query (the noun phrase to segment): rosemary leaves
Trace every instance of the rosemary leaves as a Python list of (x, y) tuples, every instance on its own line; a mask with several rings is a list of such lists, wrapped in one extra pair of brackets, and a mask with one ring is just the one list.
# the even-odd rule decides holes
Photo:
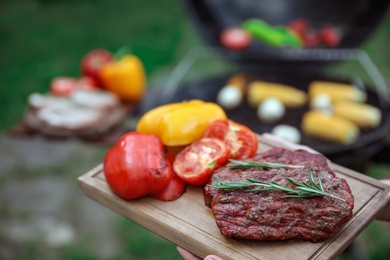
[[(316, 184), (313, 175), (312, 171), (309, 170), (308, 177), (309, 183), (297, 181), (290, 178), (286, 178), (286, 180), (295, 186), (295, 189), (287, 186), (282, 185), (273, 181), (269, 183), (263, 182), (249, 178), (242, 182), (227, 182), (215, 177), (213, 179), (218, 183), (210, 186), (210, 187), (219, 189), (224, 190), (232, 190), (249, 187), (256, 187), (260, 186), (261, 188), (246, 189), (246, 192), (261, 192), (273, 190), (279, 190), (283, 191), (288, 194), (280, 198), (302, 198), (306, 197), (327, 196), (344, 201), (343, 199), (326, 192), (324, 190), (321, 179), (318, 173), (318, 184)], [(263, 167), (261, 166), (254, 166), (257, 167)]]
[(253, 168), (257, 167), (266, 168), (301, 168), (304, 166), (293, 165), (283, 164), (267, 162), (258, 162), (244, 161), (229, 159), (230, 162), (232, 162), (226, 166), (233, 169), (248, 168)]

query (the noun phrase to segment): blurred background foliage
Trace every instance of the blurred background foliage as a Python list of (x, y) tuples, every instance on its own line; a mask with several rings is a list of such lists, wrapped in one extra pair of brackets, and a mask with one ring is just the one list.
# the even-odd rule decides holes
[(22, 117), (28, 95), (33, 92), (46, 92), (52, 79), (57, 76), (69, 76), (78, 77), (80, 73), (80, 60), (88, 52), (96, 48), (104, 48), (114, 52), (124, 45), (130, 46), (134, 54), (140, 57), (144, 64), (148, 76), (165, 66), (175, 64), (185, 52), (193, 46), (198, 44), (199, 40), (189, 24), (178, 1), (134, 0), (130, 1), (122, 0), (107, 1), (103, 0), (92, 1), (88, 0), (74, 1), (48, 0), (9, 0), (0, 2), (0, 50), (2, 62), (0, 63), (1, 79), (1, 90), (0, 103), (2, 104), (0, 129), (7, 129), (17, 122)]
[[(47, 93), (52, 78), (59, 76), (79, 77), (80, 73), (80, 60), (88, 52), (97, 48), (104, 48), (114, 52), (124, 45), (130, 46), (132, 50), (144, 63), (150, 85), (158, 86), (163, 84), (174, 66), (193, 48), (204, 44), (184, 12), (181, 1), (135, 0), (0, 0), (0, 123), (0, 132), (5, 132), (20, 121), (27, 104), (27, 96), (33, 92)], [(139, 226), (111, 212), (105, 213), (116, 217), (109, 223), (116, 238), (110, 243), (116, 243), (117, 250), (107, 259), (180, 259), (174, 245)], [(0, 188), (4, 187), (15, 180), (26, 181), (26, 174), (30, 179), (40, 176), (66, 177), (72, 185), (73, 189), (79, 189), (74, 184), (77, 177), (94, 165), (86, 163), (101, 162), (106, 147), (89, 147), (79, 156), (74, 156), (44, 168), (23, 164), (8, 170), (6, 174), (1, 175)], [(21, 245), (8, 240), (4, 235), (0, 233), (0, 250), (16, 250), (8, 254), (20, 259), (106, 259), (94, 249), (94, 235), (79, 236), (77, 242), (59, 250), (43, 247), (41, 243), (33, 240)], [(390, 83), (390, 11), (372, 36), (362, 46), (368, 53), (382, 73), (387, 83)], [(389, 237), (390, 230), (380, 222), (374, 221), (356, 241), (369, 259), (386, 259), (390, 254)], [(366, 173), (377, 178), (388, 178), (389, 167), (385, 165), (372, 165)], [(354, 72), (356, 68), (347, 64), (339, 64), (331, 70), (338, 71), (342, 69), (349, 73)], [(0, 212), (3, 216), (15, 217), (3, 203)], [(106, 209), (97, 206), (97, 214), (103, 214)], [(67, 202), (72, 210), (76, 202)], [(342, 255), (341, 259), (353, 259), (349, 256)], [(59, 148), (63, 144), (55, 144), (55, 149)], [(22, 218), (29, 214), (22, 211)], [(76, 144), (78, 150), (81, 144)], [(81, 197), (81, 192), (76, 194)]]

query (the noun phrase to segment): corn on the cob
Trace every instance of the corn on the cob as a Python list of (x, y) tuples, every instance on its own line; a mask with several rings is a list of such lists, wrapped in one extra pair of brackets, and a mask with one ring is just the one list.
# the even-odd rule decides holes
[(335, 103), (333, 107), (333, 113), (338, 116), (342, 117), (351, 121), (358, 125), (359, 127), (366, 128), (372, 128), (376, 127), (380, 124), (381, 120), (381, 111), (377, 108), (373, 106), (366, 104), (359, 103), (347, 101), (341, 101)]
[(248, 90), (248, 102), (252, 107), (256, 107), (264, 100), (268, 98), (275, 98), (279, 100), (287, 107), (297, 107), (301, 106), (305, 104), (307, 100), (307, 96), (305, 92), (290, 86), (281, 84), (265, 82), (261, 81), (254, 81), (249, 85)]
[(354, 142), (357, 138), (359, 134), (359, 129), (354, 123), (350, 121), (334, 115), (328, 114), (316, 110), (312, 110), (305, 113), (303, 118), (301, 127), (303, 132), (308, 135), (313, 136), (317, 138), (339, 143), (346, 144), (350, 144)]
[(366, 99), (366, 93), (360, 90), (354, 86), (350, 84), (337, 83), (333, 82), (318, 81), (314, 81), (310, 83), (308, 90), (310, 99), (312, 99), (321, 94), (329, 96), (332, 102), (340, 100), (349, 100), (359, 102), (364, 102)]

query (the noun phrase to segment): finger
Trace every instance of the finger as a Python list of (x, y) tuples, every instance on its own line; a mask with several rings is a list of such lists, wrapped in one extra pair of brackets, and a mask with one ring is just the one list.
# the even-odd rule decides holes
[(217, 256), (213, 255), (209, 255), (205, 257), (204, 260), (223, 260), (223, 259)]
[(200, 260), (202, 259), (198, 257), (186, 250), (178, 246), (177, 245), (177, 250), (181, 256), (182, 256), (184, 260)]

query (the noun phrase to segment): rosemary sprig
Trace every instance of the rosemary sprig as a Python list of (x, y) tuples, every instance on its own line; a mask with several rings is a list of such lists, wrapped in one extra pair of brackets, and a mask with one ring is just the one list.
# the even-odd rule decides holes
[(233, 169), (252, 168), (258, 167), (265, 168), (301, 168), (304, 166), (293, 165), (283, 164), (267, 162), (258, 162), (244, 161), (229, 159), (230, 162), (232, 162), (226, 166)]
[(212, 178), (218, 183), (210, 186), (210, 187), (219, 189), (224, 190), (234, 190), (248, 187), (261, 186), (262, 188), (247, 189), (246, 192), (258, 192), (274, 190), (279, 190), (283, 191), (288, 194), (280, 198), (299, 198), (321, 196), (327, 196), (344, 201), (344, 199), (338, 197), (324, 191), (321, 179), (318, 173), (318, 185), (315, 183), (312, 171), (309, 170), (308, 175), (309, 180), (310, 184), (303, 182), (297, 181), (290, 178), (286, 178), (287, 181), (296, 186), (296, 190), (287, 186), (282, 185), (273, 181), (270, 183), (263, 182), (256, 180), (248, 178), (243, 182), (227, 182), (223, 180), (216, 177)]

